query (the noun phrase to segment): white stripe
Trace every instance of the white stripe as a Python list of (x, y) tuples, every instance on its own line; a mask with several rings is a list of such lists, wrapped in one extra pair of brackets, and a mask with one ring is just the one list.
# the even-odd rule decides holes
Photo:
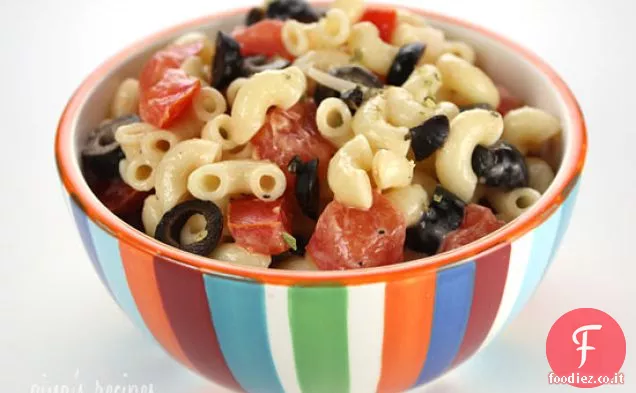
[(267, 324), (270, 348), (278, 376), (283, 387), (286, 393), (301, 393), (301, 389), (297, 376), (291, 331), (289, 322), (288, 305), (288, 287), (269, 285), (265, 285), (265, 300)]
[(486, 347), (499, 333), (507, 321), (520, 294), (525, 275), (529, 264), (533, 240), (533, 230), (511, 244), (511, 253), (508, 271), (501, 302), (493, 324), (481, 348)]
[(376, 393), (381, 374), (384, 327), (385, 291), (385, 283), (371, 285), (354, 286), (348, 287), (348, 340), (350, 387), (349, 391), (355, 393)]

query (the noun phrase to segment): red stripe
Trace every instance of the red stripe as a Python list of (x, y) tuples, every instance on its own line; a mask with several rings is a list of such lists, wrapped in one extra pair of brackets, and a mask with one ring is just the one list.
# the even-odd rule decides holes
[(401, 392), (410, 389), (416, 381), (426, 359), (430, 338), (434, 307), (436, 280), (435, 272), (406, 280), (397, 280), (387, 283), (385, 291), (385, 324), (381, 376), (377, 391), (383, 393)]
[(473, 299), (467, 328), (461, 345), (457, 355), (453, 362), (452, 367), (458, 365), (475, 353), (483, 343), (494, 321), (501, 302), (509, 266), (511, 247), (507, 244), (498, 250), (476, 259), (476, 272)]
[(212, 380), (231, 389), (242, 391), (240, 385), (236, 382), (227, 365), (221, 351), (211, 317), (202, 275), (199, 271), (156, 256), (154, 262), (158, 285), (164, 308), (177, 339), (182, 349), (197, 371)]

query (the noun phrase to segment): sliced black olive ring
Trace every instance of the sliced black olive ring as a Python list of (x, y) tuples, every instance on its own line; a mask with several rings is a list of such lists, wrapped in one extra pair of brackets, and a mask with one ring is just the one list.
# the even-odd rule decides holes
[(110, 178), (116, 177), (119, 172), (119, 161), (125, 157), (119, 143), (115, 139), (115, 132), (120, 127), (126, 125), (140, 122), (141, 120), (138, 116), (134, 115), (126, 115), (107, 122), (92, 130), (82, 151), (83, 164), (95, 174), (101, 177)]
[(295, 195), (302, 212), (308, 217), (314, 220), (318, 220), (320, 194), (318, 174), (318, 159), (313, 159), (304, 163), (299, 156), (295, 156), (288, 165), (288, 169), (290, 173), (294, 173), (296, 176)]
[(280, 70), (288, 67), (291, 63), (287, 60), (283, 58), (279, 57), (268, 58), (262, 55), (246, 57), (243, 62), (243, 74), (248, 77), (260, 72), (268, 70)]
[(282, 20), (293, 19), (303, 23), (310, 23), (318, 21), (319, 15), (308, 2), (301, 0), (273, 0), (267, 5), (266, 14), (267, 17), (273, 19), (278, 19)]
[(426, 48), (425, 44), (416, 42), (416, 43), (407, 44), (401, 47), (400, 48), (389, 70), (386, 81), (388, 85), (401, 86), (410, 77), (420, 59), (424, 53)]
[(216, 38), (211, 80), (211, 86), (218, 90), (223, 90), (234, 80), (242, 75), (243, 69), (243, 58), (240, 52), (240, 46), (237, 41), (229, 35), (219, 31)]
[(464, 217), (465, 203), (454, 194), (438, 185), (433, 195), (429, 208), (417, 224), (408, 228), (406, 232), (406, 246), (412, 250), (426, 253), (431, 256), (437, 252), (445, 236), (450, 232), (458, 228), (461, 224)]
[(265, 11), (261, 8), (255, 7), (250, 10), (246, 16), (245, 22), (246, 26), (250, 26), (264, 19), (265, 15)]
[(472, 166), (473, 170), (478, 177), (480, 183), (492, 187), (499, 187), (509, 189), (525, 187), (529, 184), (529, 174), (526, 162), (523, 154), (512, 145), (505, 142), (499, 142), (489, 147), (485, 147), (478, 145), (474, 150), (472, 156)]
[(428, 119), (420, 125), (410, 129), (409, 135), (411, 142), (411, 148), (414, 154), (416, 161), (424, 160), (430, 156), (444, 144), (449, 134), (450, 128), (449, 118), (444, 115), (437, 115)]
[(353, 114), (358, 108), (366, 97), (362, 88), (375, 89), (381, 89), (384, 85), (380, 79), (372, 73), (361, 67), (357, 66), (344, 66), (330, 69), (329, 74), (335, 77), (355, 83), (357, 87), (342, 93), (342, 94), (336, 90), (320, 84), (317, 85), (314, 94), (314, 101), (318, 106), (325, 98), (337, 97), (342, 99), (347, 103)]
[[(190, 200), (179, 204), (164, 214), (156, 228), (155, 235), (156, 239), (166, 244), (194, 254), (206, 256), (210, 254), (218, 244), (221, 238), (223, 227), (223, 216), (221, 211), (218, 206), (211, 202), (198, 200)], [(200, 233), (203, 235), (203, 238), (190, 244), (181, 244), (180, 237), (182, 230), (190, 218), (198, 214), (202, 215), (205, 220), (205, 226)]]

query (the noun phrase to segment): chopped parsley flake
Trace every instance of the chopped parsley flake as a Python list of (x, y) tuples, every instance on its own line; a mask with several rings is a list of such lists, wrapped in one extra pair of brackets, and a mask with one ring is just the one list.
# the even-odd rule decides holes
[(283, 232), (282, 235), (283, 240), (289, 245), (292, 250), (297, 251), (297, 241), (295, 237), (290, 234), (286, 232)]

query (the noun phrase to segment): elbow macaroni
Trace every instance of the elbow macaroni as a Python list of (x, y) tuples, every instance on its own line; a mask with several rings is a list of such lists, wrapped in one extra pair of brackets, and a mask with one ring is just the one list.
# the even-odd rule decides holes
[(154, 237), (156, 228), (162, 217), (164, 212), (163, 211), (162, 205), (157, 196), (153, 194), (147, 197), (144, 202), (142, 210), (142, 223), (144, 227), (145, 231), (149, 236)]
[(415, 166), (414, 162), (407, 159), (406, 157), (398, 155), (390, 150), (380, 149), (375, 154), (372, 161), (372, 174), (376, 187), (381, 190), (392, 188), (406, 187), (411, 183), (413, 176), (413, 171)]
[(301, 99), (306, 90), (306, 78), (303, 72), (297, 67), (290, 67), (283, 70), (262, 72), (251, 77), (237, 93), (231, 113), (233, 128), (230, 139), (239, 145), (247, 143), (258, 131), (265, 122), (267, 110), (272, 106), (277, 106), (287, 110)]
[(414, 71), (404, 83), (402, 87), (411, 93), (417, 102), (423, 102), (430, 97), (435, 97), (442, 85), (442, 77), (440, 72), (435, 65), (426, 64), (415, 69)]
[(382, 76), (386, 76), (399, 49), (384, 42), (380, 37), (378, 28), (370, 22), (363, 22), (357, 24), (352, 27), (347, 45), (350, 52), (359, 55), (360, 63), (372, 71)]
[(499, 93), (497, 88), (489, 76), (480, 69), (467, 61), (447, 52), (438, 59), (436, 64), (442, 76), (442, 82), (444, 87), (454, 92), (469, 103), (474, 104), (484, 103), (489, 105), (493, 108), (499, 107), (500, 98)]
[(317, 127), (321, 135), (331, 142), (335, 147), (341, 147), (354, 136), (351, 128), (352, 118), (351, 112), (345, 103), (341, 100), (337, 98), (327, 98), (321, 102), (317, 109), (316, 118)]
[(445, 47), (445, 35), (443, 31), (429, 26), (415, 26), (409, 23), (399, 23), (392, 36), (392, 45), (399, 47), (412, 43), (420, 42), (426, 45), (424, 53), (419, 62), (421, 64), (433, 64), (442, 54)]
[(428, 195), (426, 190), (419, 184), (410, 184), (412, 185), (394, 189), (384, 194), (384, 196), (388, 198), (396, 209), (403, 213), (407, 227), (417, 224), (427, 208), (428, 208)]
[(400, 127), (391, 125), (387, 120), (387, 103), (386, 94), (379, 94), (365, 102), (358, 110), (353, 118), (352, 127), (355, 135), (364, 135), (373, 149), (388, 149), (402, 156), (406, 156), (410, 147), (410, 143), (406, 137), (410, 130), (406, 127)]
[(555, 177), (554, 172), (548, 163), (539, 158), (533, 157), (527, 157), (526, 161), (529, 177), (529, 187), (536, 190), (542, 194), (549, 188)]
[(350, 33), (351, 26), (348, 18), (345, 12), (339, 9), (335, 8), (328, 11), (325, 16), (316, 23), (304, 24), (292, 19), (286, 21), (282, 29), (281, 34), (282, 41), (285, 48), (288, 52), (295, 56), (302, 56), (310, 50), (314, 49), (337, 48), (345, 43)]
[(116, 118), (127, 115), (138, 113), (139, 103), (139, 84), (138, 80), (132, 78), (128, 78), (121, 83), (118, 88), (112, 101), (110, 111), (112, 117)]
[(193, 171), (188, 178), (187, 187), (190, 193), (198, 199), (216, 202), (230, 196), (245, 193), (250, 193), (262, 200), (267, 201), (275, 200), (282, 196), (287, 186), (285, 174), (278, 166), (268, 161), (236, 160), (232, 161), (225, 161), (204, 165)]
[(343, 11), (348, 18), (350, 23), (352, 24), (358, 21), (361, 17), (364, 12), (365, 7), (364, 0), (334, 0), (330, 7), (333, 9), (338, 9)]
[(527, 187), (525, 188), (518, 188), (508, 192), (498, 191), (494, 191), (487, 194), (487, 199), (499, 214), (499, 217), (503, 220), (508, 222), (520, 216), (540, 199), (541, 195), (538, 191)]
[(371, 207), (373, 200), (371, 182), (368, 173), (372, 167), (373, 155), (370, 144), (365, 137), (361, 135), (357, 135), (338, 150), (338, 151), (330, 161), (328, 168), (328, 184), (334, 194), (334, 200), (348, 206), (366, 210)]
[(558, 134), (561, 130), (560, 122), (556, 117), (540, 109), (529, 107), (527, 106), (508, 112), (504, 118), (504, 131), (502, 139), (514, 145), (520, 152), (524, 154), (537, 148), (550, 139)]
[(468, 62), (468, 63), (475, 64), (476, 60), (476, 52), (471, 46), (464, 42), (460, 41), (446, 41), (443, 46), (443, 53), (449, 53), (454, 55)]
[(199, 139), (191, 139), (179, 143), (164, 156), (157, 167), (155, 173), (155, 188), (157, 197), (161, 203), (164, 212), (169, 210), (189, 197), (187, 186), (187, 178), (194, 170), (203, 165), (213, 163), (221, 159), (221, 145), (215, 142)]
[(466, 202), (471, 200), (478, 181), (477, 177), (473, 171), (471, 162), (473, 151), (477, 145), (489, 146), (495, 143), (503, 133), (503, 120), (498, 112), (479, 109), (473, 109), (460, 114), (450, 123), (450, 130), (447, 140), (441, 149), (436, 152), (436, 171), (441, 184), (450, 191)]
[(212, 41), (208, 36), (201, 32), (191, 32), (183, 35), (178, 38), (174, 41), (174, 44), (179, 45), (183, 45), (193, 43), (199, 41), (203, 42), (203, 46), (201, 50), (198, 55), (201, 59), (204, 64), (209, 66), (212, 62), (215, 52), (215, 45)]
[(253, 253), (235, 243), (226, 243), (217, 247), (209, 256), (210, 258), (238, 265), (256, 267), (267, 268), (271, 263), (271, 256), (257, 253)]
[(213, 141), (221, 144), (223, 151), (226, 151), (234, 149), (238, 146), (234, 141), (229, 138), (232, 133), (233, 127), (231, 117), (225, 114), (220, 114), (206, 124), (202, 131), (201, 138), (207, 140)]
[(247, 82), (248, 78), (239, 77), (241, 78), (237, 78), (229, 84), (226, 91), (227, 103), (230, 107), (233, 105), (235, 99), (238, 92), (244, 85)]
[(209, 87), (202, 87), (194, 97), (192, 103), (192, 107), (197, 118), (202, 122), (207, 122), (213, 119), (217, 116), (224, 113), (226, 111), (227, 107), (224, 96), (216, 89)]
[(119, 170), (122, 180), (133, 189), (144, 192), (149, 191), (154, 188), (155, 178), (155, 174), (157, 166), (157, 161), (153, 161), (141, 155), (138, 155), (130, 159), (124, 159), (119, 162)]

